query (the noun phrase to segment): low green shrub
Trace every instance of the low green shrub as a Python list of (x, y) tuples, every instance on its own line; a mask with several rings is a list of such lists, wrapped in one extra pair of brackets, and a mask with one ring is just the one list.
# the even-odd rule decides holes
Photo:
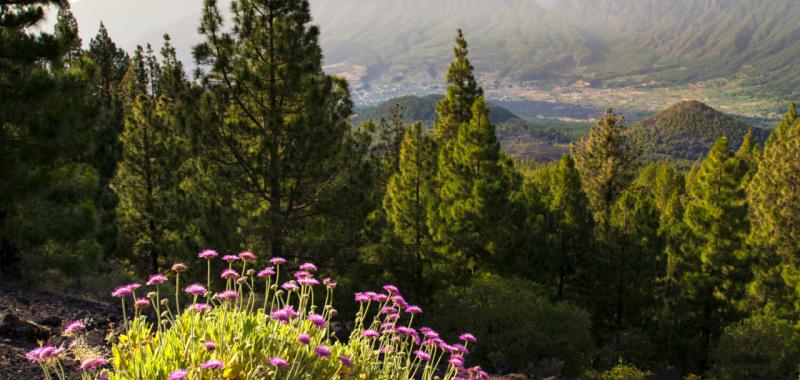
[(577, 307), (564, 303), (553, 303), (546, 297), (546, 292), (536, 284), (516, 278), (507, 278), (492, 274), (478, 275), (467, 287), (452, 287), (439, 293), (436, 298), (436, 308), (429, 319), (431, 325), (439, 327), (444, 334), (456, 334), (462, 326), (483, 337), (480, 346), (475, 348), (471, 355), (478, 363), (496, 373), (525, 373), (538, 377), (544, 377), (566, 375), (577, 376), (589, 365), (594, 346), (590, 331), (591, 323), (589, 314)]

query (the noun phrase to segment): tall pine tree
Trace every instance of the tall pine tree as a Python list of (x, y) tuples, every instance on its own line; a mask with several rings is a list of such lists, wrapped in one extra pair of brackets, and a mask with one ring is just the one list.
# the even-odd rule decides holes
[(705, 359), (714, 338), (720, 334), (724, 325), (736, 319), (739, 303), (743, 298), (746, 284), (750, 276), (749, 259), (743, 243), (749, 231), (747, 199), (742, 184), (746, 171), (740, 160), (729, 149), (727, 139), (723, 137), (717, 141), (705, 160), (691, 176), (687, 184), (688, 196), (684, 218), (688, 231), (688, 241), (684, 248), (681, 273), (687, 315), (691, 316), (700, 338), (698, 355), (701, 362)]
[(407, 132), (403, 141), (398, 172), (390, 179), (383, 205), (386, 215), (392, 226), (395, 234), (413, 255), (414, 268), (413, 273), (414, 282), (419, 285), (426, 281), (424, 274), (426, 263), (430, 263), (433, 250), (428, 220), (428, 209), (434, 206), (433, 202), (435, 191), (433, 179), (436, 173), (436, 150), (432, 138), (424, 131), (421, 123), (416, 123)]
[(792, 126), (783, 127), (783, 123), (797, 117), (791, 108), (779, 128), (775, 130), (764, 150), (762, 160), (748, 188), (749, 200), (751, 207), (751, 221), (753, 226), (749, 241), (759, 258), (757, 265), (755, 281), (750, 288), (750, 295), (756, 309), (763, 308), (780, 316), (795, 319), (800, 317), (800, 297), (797, 290), (800, 283), (800, 272), (797, 268), (800, 263), (800, 249), (797, 243), (800, 239), (800, 168), (800, 163), (795, 159), (800, 153), (800, 121), (796, 120)]
[(472, 108), (472, 120), (458, 130), (457, 139), (452, 146), (452, 151), (443, 150), (439, 151), (439, 164), (437, 182), (439, 189), (437, 223), (432, 223), (436, 239), (444, 245), (447, 254), (463, 260), (487, 259), (498, 252), (506, 241), (506, 221), (510, 214), (511, 207), (512, 181), (503, 165), (501, 148), (495, 132), (495, 126), (489, 121), (489, 111), (483, 98), (479, 96)]
[(462, 125), (469, 122), (473, 116), (472, 111), (474, 102), (483, 95), (483, 90), (478, 85), (473, 73), (473, 67), (468, 58), (468, 44), (462, 32), (459, 28), (454, 51), (454, 58), (449, 67), (446, 80), (448, 85), (445, 98), (437, 103), (437, 118), (434, 130), (435, 137), (441, 146), (446, 147), (457, 139), (458, 131)]
[(205, 70), (202, 79), (209, 92), (211, 109), (219, 114), (219, 123), (210, 126), (205, 145), (231, 173), (232, 185), (238, 189), (236, 202), (247, 214), (245, 234), (257, 234), (251, 248), (267, 248), (273, 256), (283, 256), (296, 238), (302, 238), (294, 234), (298, 226), (319, 218), (321, 210), (315, 208), (321, 198), (329, 192), (339, 173), (338, 162), (349, 125), (352, 106), (346, 81), (326, 75), (322, 70), (322, 52), (318, 42), (319, 28), (309, 25), (311, 18), (308, 0), (234, 0), (231, 5), (233, 26), (226, 30), (216, 0), (206, 0), (201, 29), (206, 41), (196, 47), (194, 52), (198, 65)]

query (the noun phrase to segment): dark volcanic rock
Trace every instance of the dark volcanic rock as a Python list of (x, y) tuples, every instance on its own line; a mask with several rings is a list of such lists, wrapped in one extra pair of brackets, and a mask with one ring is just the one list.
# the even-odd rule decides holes
[(23, 320), (11, 313), (0, 315), (0, 336), (6, 337), (23, 339), (30, 342), (34, 342), (47, 339), (51, 336), (49, 329), (33, 322)]

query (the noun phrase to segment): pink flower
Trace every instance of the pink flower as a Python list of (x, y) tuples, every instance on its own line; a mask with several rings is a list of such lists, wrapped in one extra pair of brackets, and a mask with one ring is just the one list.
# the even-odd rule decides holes
[(315, 354), (319, 357), (323, 357), (327, 358), (331, 355), (331, 351), (326, 346), (322, 345), (315, 347)]
[(221, 369), (224, 367), (224, 363), (216, 359), (210, 359), (204, 363), (199, 367), (202, 369)]
[(238, 272), (233, 269), (224, 269), (221, 273), (221, 278), (228, 280), (236, 278), (239, 276)]
[(259, 272), (258, 272), (257, 276), (258, 278), (262, 278), (275, 275), (275, 271), (273, 267), (269, 267), (265, 269)]
[(217, 294), (217, 298), (224, 301), (236, 300), (239, 296), (238, 292), (234, 291), (226, 291)]
[(464, 361), (462, 356), (458, 355), (453, 355), (449, 360), (449, 364), (450, 364), (456, 367), (463, 367), (464, 365)]
[(381, 335), (376, 331), (372, 330), (364, 330), (361, 335), (362, 337), (373, 338), (377, 338)]
[(198, 257), (202, 259), (209, 260), (218, 256), (219, 255), (217, 251), (209, 249), (208, 249), (201, 251), (198, 255)]
[(454, 351), (457, 351), (463, 354), (467, 355), (469, 354), (469, 350), (464, 345), (457, 343), (452, 345), (452, 346), (454, 349)]
[(238, 256), (234, 255), (226, 255), (224, 256), (223, 256), (222, 260), (230, 263), (233, 262), (240, 260), (240, 259)]
[(297, 282), (301, 285), (306, 286), (312, 286), (319, 285), (319, 281), (311, 277), (305, 277), (304, 278), (300, 278)]
[(372, 301), (375, 300), (376, 300), (377, 294), (377, 293), (370, 291), (368, 291), (363, 293), (364, 296), (368, 297), (368, 299)]
[(57, 357), (64, 352), (64, 348), (58, 348), (51, 346), (44, 346), (33, 350), (27, 353), (26, 356), (27, 359), (32, 362), (43, 362), (49, 359)]
[(298, 341), (302, 344), (306, 344), (306, 345), (310, 343), (311, 339), (310, 335), (306, 333), (300, 333), (298, 336)]
[(396, 286), (389, 284), (388, 284), (383, 287), (383, 289), (386, 291), (391, 295), (397, 295), (399, 294), (399, 290)]
[(118, 298), (122, 298), (129, 297), (133, 295), (133, 291), (129, 286), (129, 285), (118, 286), (112, 293), (112, 297)]
[(380, 302), (385, 302), (388, 298), (389, 297), (385, 294), (377, 294), (379, 295), (375, 296), (375, 301)]
[(199, 296), (203, 295), (207, 293), (207, 289), (203, 286), (198, 284), (192, 284), (185, 288), (185, 292), (190, 295)]
[(206, 303), (196, 303), (198, 304), (193, 304), (188, 307), (188, 309), (193, 310), (196, 312), (207, 312), (211, 310), (212, 306)]
[(477, 343), (477, 338), (473, 335), (469, 333), (464, 333), (460, 335), (459, 339), (466, 342)]
[(244, 251), (239, 254), (239, 258), (243, 260), (244, 261), (252, 262), (257, 260), (257, 257), (253, 253), (248, 251)]
[(276, 356), (269, 359), (271, 365), (278, 367), (288, 368), (289, 364), (286, 360)]
[(85, 330), (85, 326), (82, 322), (78, 321), (72, 321), (74, 322), (69, 323), (65, 329), (64, 332), (66, 334), (70, 334), (81, 331)]
[(165, 276), (160, 274), (155, 274), (150, 276), (146, 284), (146, 285), (150, 286), (160, 284), (168, 280), (169, 279)]
[(88, 359), (81, 362), (80, 366), (81, 370), (88, 371), (93, 371), (108, 364), (107, 360), (100, 358), (96, 358), (92, 359)]
[(270, 314), (271, 318), (279, 321), (282, 323), (287, 323), (293, 318), (300, 316), (293, 308), (294, 307), (290, 305), (275, 311)]
[(353, 367), (353, 364), (351, 358), (347, 356), (342, 354), (343, 355), (339, 355), (338, 357), (344, 366), (351, 368)]
[(303, 271), (311, 272), (315, 272), (317, 271), (317, 267), (314, 264), (310, 263), (305, 263), (301, 265), (300, 265), (299, 269)]
[(416, 306), (408, 306), (405, 311), (410, 314), (418, 314), (422, 313), (422, 309), (420, 307)]
[(285, 259), (281, 257), (272, 257), (269, 262), (274, 265), (280, 265), (286, 263), (286, 259)]
[(337, 284), (336, 282), (332, 281), (333, 280), (329, 277), (323, 279), (323, 283), (326, 287), (331, 288), (336, 288)]
[(295, 272), (294, 276), (296, 279), (300, 279), (304, 278), (313, 277), (313, 276), (310, 272), (302, 270)]
[(295, 282), (294, 281), (290, 281), (281, 285), (281, 288), (288, 291), (293, 291), (298, 289), (299, 288)]
[(208, 352), (212, 352), (216, 350), (216, 343), (213, 341), (207, 341), (203, 343), (205, 348)]
[(150, 306), (150, 302), (147, 299), (143, 298), (139, 298), (138, 300), (137, 298), (134, 304), (134, 308), (139, 310), (144, 309)]
[(388, 306), (381, 308), (380, 314), (390, 314), (395, 313), (398, 311), (394, 307)]
[(188, 371), (187, 371), (183, 369), (179, 369), (174, 371), (169, 375), (168, 380), (186, 380), (187, 374), (188, 376)]
[(188, 268), (185, 264), (181, 263), (175, 263), (171, 268), (172, 271), (180, 273), (180, 272), (184, 272), (188, 270)]
[(314, 325), (318, 327), (319, 328), (324, 328), (327, 322), (323, 316), (316, 314), (311, 314), (307, 317), (312, 323)]
[(426, 352), (419, 350), (417, 350), (413, 352), (418, 358), (424, 361), (430, 361), (431, 358), (429, 354), (425, 353)]
[(355, 300), (356, 302), (360, 302), (362, 303), (367, 302), (370, 300), (369, 297), (362, 293), (355, 293)]

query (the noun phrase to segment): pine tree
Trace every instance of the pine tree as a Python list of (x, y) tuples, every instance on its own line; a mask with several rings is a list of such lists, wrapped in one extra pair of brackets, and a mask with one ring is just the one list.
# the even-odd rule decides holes
[[(161, 72), (162, 68), (151, 51), (146, 57), (143, 48), (137, 47), (127, 78), (130, 100), (130, 107), (120, 139), (123, 145), (123, 156), (113, 181), (113, 186), (119, 199), (116, 213), (122, 241), (131, 247), (130, 252), (138, 259), (146, 260), (151, 271), (157, 272), (163, 260), (176, 250), (168, 235), (177, 230), (179, 209), (182, 160), (187, 158), (186, 148), (180, 132), (180, 114), (175, 100), (155, 91), (162, 88), (158, 81), (164, 77)], [(188, 91), (188, 84), (183, 80), (182, 67), (178, 66), (167, 70), (175, 75), (172, 94)], [(166, 68), (174, 65), (174, 55), (166, 42), (163, 57)]]
[(204, 143), (209, 152), (217, 157), (220, 165), (227, 165), (231, 175), (232, 185), (240, 191), (236, 203), (248, 213), (248, 224), (259, 236), (253, 243), (254, 248), (267, 246), (273, 256), (284, 256), (290, 244), (303, 237), (294, 235), (300, 225), (318, 220), (321, 216), (315, 207), (323, 196), (331, 191), (330, 186), (337, 178), (340, 155), (349, 125), (352, 106), (346, 81), (323, 74), (322, 53), (318, 42), (319, 28), (309, 25), (311, 18), (308, 0), (236, 0), (232, 2), (233, 24), (230, 33), (223, 31), (222, 19), (215, 0), (206, 0), (201, 29), (206, 41), (196, 47), (194, 52), (198, 65), (206, 70), (202, 79), (212, 98), (210, 109), (219, 115)]
[(511, 180), (504, 169), (500, 147), (495, 131), (495, 127), (489, 120), (488, 109), (482, 97), (478, 97), (472, 109), (472, 121), (459, 129), (457, 139), (453, 145), (451, 155), (442, 149), (439, 154), (439, 164), (437, 183), (440, 187), (438, 200), (438, 223), (431, 223), (437, 240), (445, 245), (447, 253), (462, 260), (487, 259), (492, 255), (497, 254), (504, 241), (504, 222), (510, 214), (511, 205), (509, 199), (512, 193)]
[(724, 324), (736, 319), (738, 303), (742, 300), (746, 283), (750, 276), (749, 260), (744, 247), (744, 240), (749, 230), (747, 201), (742, 182), (746, 173), (739, 159), (729, 150), (727, 139), (723, 137), (718, 140), (703, 163), (691, 177), (687, 185), (688, 197), (684, 218), (689, 234), (689, 238), (683, 253), (682, 284), (688, 304), (700, 334), (703, 359), (707, 353), (713, 338), (719, 335)]
[(27, 32), (43, 20), (46, 6), (69, 7), (66, 1), (12, 1), (0, 3), (0, 94), (0, 167), (0, 266), (5, 274), (17, 274), (27, 281), (35, 281), (46, 273), (54, 285), (60, 280), (59, 272), (71, 281), (90, 275), (102, 257), (102, 249), (97, 240), (99, 223), (96, 199), (100, 186), (97, 171), (88, 159), (94, 148), (92, 135), (97, 111), (93, 104), (85, 77), (79, 66), (65, 71), (65, 46), (75, 46), (76, 28), (67, 22), (68, 14), (63, 11), (58, 36)]
[[(753, 225), (749, 242), (759, 255), (755, 281), (751, 286), (750, 294), (757, 310), (763, 308), (782, 317), (795, 318), (800, 314), (800, 298), (797, 293), (797, 285), (800, 281), (800, 273), (797, 268), (800, 261), (800, 249), (797, 244), (800, 234), (800, 191), (797, 187), (800, 176), (800, 166), (795, 158), (800, 152), (800, 121), (795, 121), (794, 125), (784, 129), (774, 131), (770, 143), (766, 145), (759, 167), (748, 188), (749, 199), (752, 213), (750, 219)], [(784, 121), (793, 117), (791, 109)]]
[(129, 62), (128, 54), (122, 49), (118, 47), (110, 37), (106, 28), (102, 22), (101, 23), (97, 35), (90, 41), (88, 53), (89, 57), (94, 61), (97, 66), (94, 78), (96, 94), (107, 104), (111, 104), (125, 75), (128, 70)]
[(425, 280), (423, 272), (426, 267), (425, 263), (431, 260), (431, 236), (428, 225), (427, 213), (429, 208), (434, 206), (432, 203), (435, 191), (433, 180), (436, 172), (436, 150), (432, 138), (425, 133), (421, 123), (416, 123), (407, 131), (402, 145), (399, 170), (390, 180), (384, 200), (383, 205), (386, 215), (392, 226), (395, 234), (412, 253), (414, 257), (414, 282), (421, 285)]
[(576, 166), (581, 174), (584, 190), (588, 196), (592, 212), (599, 226), (606, 226), (609, 221), (613, 205), (632, 179), (641, 152), (631, 142), (625, 133), (624, 119), (609, 109), (605, 114), (591, 130), (588, 137), (582, 140), (573, 147), (573, 153), (575, 157)]
[(786, 113), (782, 119), (778, 124), (773, 132), (769, 137), (765, 145), (767, 148), (783, 138), (787, 131), (798, 119), (796, 104), (792, 102), (793, 103), (789, 103), (788, 108)]
[(62, 64), (69, 64), (79, 59), (83, 53), (82, 46), (82, 41), (78, 32), (78, 24), (72, 12), (67, 8), (60, 8), (58, 12), (55, 28), (54, 36), (59, 42), (63, 59)]
[(451, 63), (447, 75), (447, 88), (445, 98), (437, 103), (437, 118), (434, 130), (435, 137), (439, 144), (446, 148), (449, 144), (454, 143), (457, 138), (459, 128), (464, 124), (469, 122), (473, 117), (472, 111), (473, 105), (478, 98), (483, 96), (483, 90), (478, 85), (473, 73), (473, 67), (468, 58), (468, 44), (459, 28), (454, 51), (454, 59)]
[(576, 169), (574, 161), (570, 155), (563, 156), (555, 173), (549, 191), (548, 218), (550, 222), (549, 235), (550, 256), (547, 262), (554, 265), (553, 271), (548, 271), (556, 274), (556, 293), (559, 300), (567, 298), (573, 299), (585, 288), (578, 283), (583, 275), (587, 251), (591, 248), (593, 229), (592, 219), (588, 207), (588, 200), (581, 187), (580, 175)]
[(754, 140), (754, 133), (753, 129), (750, 129), (743, 139), (742, 143), (736, 153), (736, 157), (743, 166), (742, 170), (744, 171), (745, 175), (742, 182), (743, 186), (747, 186), (758, 169), (758, 167), (762, 152), (759, 146)]

